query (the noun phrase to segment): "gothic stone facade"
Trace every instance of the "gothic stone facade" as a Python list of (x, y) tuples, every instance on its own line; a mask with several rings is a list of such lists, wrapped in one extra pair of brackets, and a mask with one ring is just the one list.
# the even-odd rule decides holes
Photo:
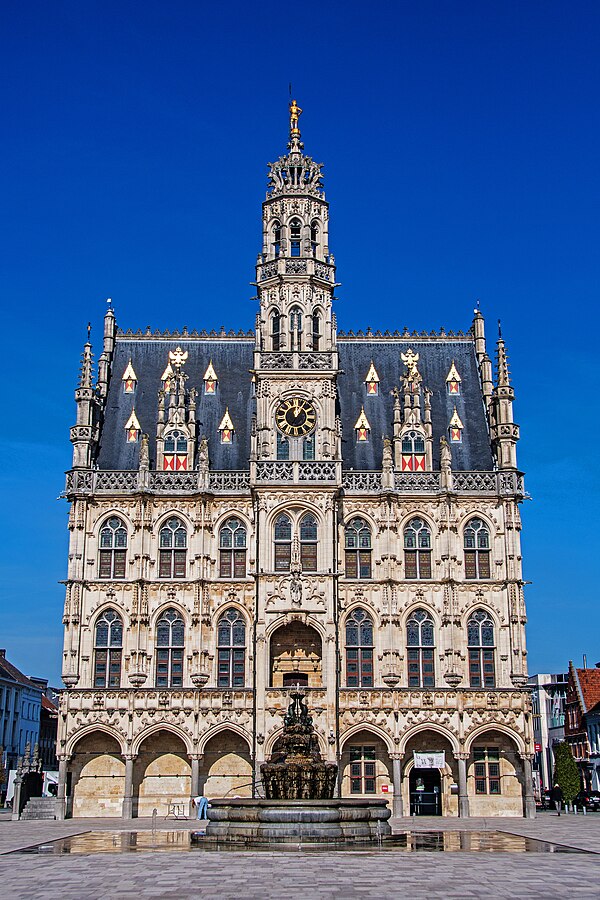
[[(65, 610), (64, 679), (59, 731), (60, 815), (160, 816), (202, 791), (208, 797), (259, 792), (260, 766), (276, 746), (292, 686), (305, 689), (325, 758), (340, 761), (340, 795), (387, 794), (396, 814), (424, 811), (450, 815), (532, 815), (532, 740), (526, 662), (519, 506), (524, 486), (516, 461), (517, 434), (504, 342), (498, 339), (496, 375), (486, 350), (483, 316), (477, 311), (469, 333), (338, 333), (334, 311), (335, 263), (328, 244), (329, 208), (323, 193), (321, 167), (305, 154), (293, 116), (287, 153), (270, 167), (269, 189), (263, 207), (263, 246), (255, 268), (259, 310), (254, 333), (122, 333), (109, 308), (94, 385), (91, 344), (85, 344), (73, 430), (73, 469), (67, 474), (70, 544)], [(440, 754), (429, 769), (417, 752)]]

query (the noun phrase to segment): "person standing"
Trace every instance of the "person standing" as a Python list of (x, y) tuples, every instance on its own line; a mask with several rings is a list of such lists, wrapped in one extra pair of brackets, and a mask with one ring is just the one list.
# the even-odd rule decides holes
[(558, 815), (560, 818), (564, 796), (560, 786), (557, 782), (553, 788), (551, 792), (551, 799), (554, 803), (557, 810)]

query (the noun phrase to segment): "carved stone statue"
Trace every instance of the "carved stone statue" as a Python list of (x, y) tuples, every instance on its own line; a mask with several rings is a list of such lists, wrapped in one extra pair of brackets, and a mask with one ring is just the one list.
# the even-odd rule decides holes
[(208, 442), (206, 437), (202, 436), (199, 444), (198, 455), (198, 467), (200, 471), (207, 471), (209, 463), (208, 448)]
[(141, 440), (140, 450), (139, 457), (139, 469), (147, 471), (149, 468), (149, 437), (147, 434), (143, 434)]
[(440, 439), (440, 467), (442, 471), (451, 471), (452, 455), (450, 447), (445, 437), (443, 435)]

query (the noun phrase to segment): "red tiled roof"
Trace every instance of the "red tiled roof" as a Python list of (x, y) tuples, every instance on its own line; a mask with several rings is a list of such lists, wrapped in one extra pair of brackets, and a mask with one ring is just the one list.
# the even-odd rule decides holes
[(41, 702), (42, 708), (46, 710), (51, 713), (58, 713), (58, 707), (49, 699), (42, 693)]
[(600, 702), (600, 668), (582, 669), (576, 669), (585, 706), (585, 712), (589, 711)]

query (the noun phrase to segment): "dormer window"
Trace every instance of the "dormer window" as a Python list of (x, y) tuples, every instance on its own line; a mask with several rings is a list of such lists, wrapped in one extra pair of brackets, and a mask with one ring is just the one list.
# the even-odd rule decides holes
[(355, 426), (356, 442), (368, 442), (370, 435), (370, 425), (364, 411), (364, 407), (363, 407)]
[(460, 395), (461, 391), (460, 389), (461, 379), (459, 374), (453, 361), (446, 379), (447, 391), (448, 395)]
[(423, 435), (415, 431), (412, 431), (405, 434), (402, 439), (402, 459), (401, 470), (411, 472), (425, 471), (425, 441)]
[(126, 434), (126, 439), (128, 443), (135, 443), (139, 440), (141, 429), (134, 409), (132, 412), (125, 426)]
[(273, 225), (272, 231), (273, 239), (272, 246), (273, 254), (275, 258), (279, 257), (281, 250), (281, 225), (279, 221), (275, 221)]
[(174, 430), (169, 432), (165, 437), (163, 447), (163, 471), (176, 471), (187, 470), (188, 466), (188, 438), (182, 431)]
[(295, 218), (290, 221), (290, 255), (293, 257), (299, 257), (301, 248), (301, 223), (299, 219)]
[(122, 377), (124, 393), (129, 394), (134, 393), (137, 383), (137, 378), (130, 359)]
[(164, 391), (167, 393), (170, 391), (173, 377), (174, 373), (170, 361), (166, 367), (161, 377), (162, 386)]
[(450, 441), (454, 443), (462, 443), (463, 424), (458, 414), (456, 407), (454, 407), (454, 411), (449, 424), (449, 431)]
[(221, 444), (230, 444), (233, 442), (234, 430), (232, 421), (227, 407), (224, 415), (219, 426), (219, 430), (221, 437)]
[(207, 369), (203, 377), (204, 387), (204, 395), (213, 395), (215, 394), (218, 381), (216, 373), (211, 360)]
[(379, 377), (374, 365), (373, 361), (371, 361), (370, 367), (365, 379), (366, 390), (367, 396), (377, 396), (379, 392)]
[(310, 227), (311, 239), (311, 252), (313, 257), (317, 256), (319, 236), (319, 229), (317, 223), (313, 222)]

